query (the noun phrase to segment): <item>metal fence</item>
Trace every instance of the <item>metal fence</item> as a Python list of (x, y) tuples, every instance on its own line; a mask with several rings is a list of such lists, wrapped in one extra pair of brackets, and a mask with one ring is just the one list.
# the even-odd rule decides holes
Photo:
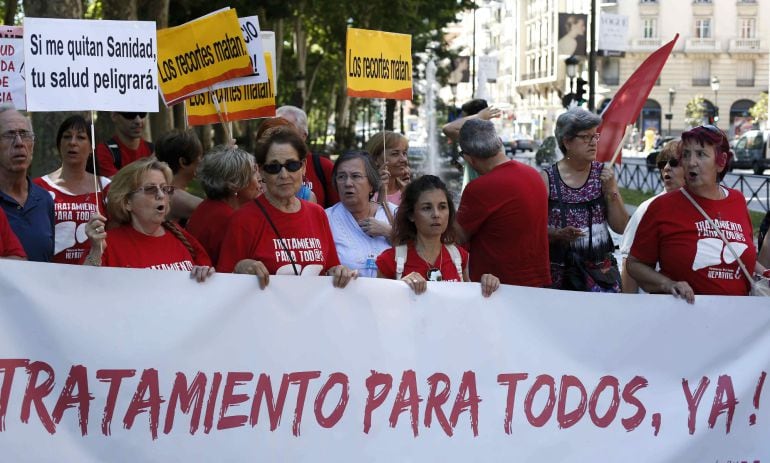
[[(722, 183), (726, 186), (740, 191), (745, 197), (750, 210), (761, 212), (766, 212), (770, 210), (770, 177), (759, 175), (728, 173)], [(624, 163), (615, 167), (618, 185), (625, 188), (651, 193), (658, 193), (664, 189), (657, 169), (650, 170), (646, 164)]]

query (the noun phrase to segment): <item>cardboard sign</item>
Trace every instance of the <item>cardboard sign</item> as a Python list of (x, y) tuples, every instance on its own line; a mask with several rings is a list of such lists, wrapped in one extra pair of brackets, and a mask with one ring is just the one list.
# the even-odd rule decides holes
[(268, 81), (261, 83), (256, 83), (253, 76), (234, 79), (226, 82), (233, 86), (218, 88), (213, 91), (219, 103), (219, 115), (211, 92), (203, 92), (195, 95), (185, 100), (188, 125), (201, 125), (264, 117), (271, 117), (275, 116), (276, 103), (275, 98), (277, 87), (275, 64), (272, 58), (275, 54), (275, 44), (274, 33), (269, 31), (261, 31), (264, 52), (263, 61), (267, 64), (262, 68), (267, 70)]
[(118, 269), (0, 260), (0, 446), (4, 461), (305, 461), (388, 462), (419, 461), (668, 462), (763, 461), (770, 452), (770, 399), (766, 377), (770, 367), (770, 314), (764, 297), (697, 296), (694, 307), (669, 295), (597, 294), (502, 285), (490, 298), (482, 298), (479, 283), (429, 282), (425, 293), (417, 296), (401, 281), (359, 278), (343, 289), (334, 288), (330, 277), (271, 276), (267, 289), (260, 290), (254, 275), (217, 274), (200, 284), (183, 271)]
[(117, 21), (34, 18), (26, 17), (24, 25), (24, 48), (27, 107), (28, 111), (65, 111), (88, 110), (157, 112), (158, 108), (155, 23), (146, 21)]
[(348, 28), (347, 33), (346, 71), (347, 79), (347, 95), (354, 97), (411, 100), (412, 96), (412, 68), (411, 39), (410, 35), (360, 29)]
[(253, 69), (235, 9), (227, 9), (195, 20), (182, 25), (157, 31), (158, 41), (158, 70), (160, 89), (165, 105), (172, 105), (199, 90), (207, 88), (219, 82), (251, 74)]
[[(188, 125), (193, 126), (241, 120), (275, 116), (276, 105), (275, 100), (276, 85), (274, 81), (270, 53), (264, 53), (264, 60), (267, 64), (268, 80), (263, 83), (251, 83), (221, 88), (207, 92), (196, 94), (186, 99), (184, 103), (186, 107)], [(215, 94), (219, 107), (219, 114), (213, 96)]]

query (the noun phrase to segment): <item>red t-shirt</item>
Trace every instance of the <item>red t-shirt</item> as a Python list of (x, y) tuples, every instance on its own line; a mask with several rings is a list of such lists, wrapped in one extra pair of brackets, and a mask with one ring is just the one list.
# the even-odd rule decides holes
[[(325, 157), (310, 153), (307, 154), (306, 161), (306, 170), (305, 177), (311, 184), (313, 193), (315, 194), (318, 204), (324, 208), (330, 207), (339, 202), (339, 197), (333, 183), (332, 172), (334, 165), (332, 161)], [(326, 193), (324, 187), (316, 172), (313, 157), (318, 157), (327, 183)], [(328, 197), (325, 195), (328, 191)]]
[(232, 272), (236, 264), (243, 259), (253, 259), (262, 262), (271, 274), (295, 275), (291, 259), (286, 251), (290, 252), (300, 275), (316, 276), (340, 264), (328, 220), (324, 210), (319, 205), (303, 201), (297, 213), (285, 213), (272, 206), (263, 194), (255, 200), (262, 204), (283, 239), (279, 240), (262, 212), (254, 202), (247, 203), (233, 214), (228, 224), (220, 250), (217, 272)]
[(457, 218), (459, 224), (469, 236), (469, 251), (474, 256), (469, 269), (471, 281), (479, 281), (481, 276), (486, 273), (494, 274), (505, 284), (538, 287), (551, 286), (548, 234), (548, 194), (541, 178), (535, 169), (513, 160), (504, 163), (469, 183), (463, 192)]
[[(660, 272), (675, 281), (687, 281), (696, 294), (727, 295), (747, 295), (750, 287), (737, 262), (708, 222), (695, 208), (681, 192), (677, 190), (659, 197), (650, 204), (638, 227), (630, 253), (636, 259), (653, 267), (660, 263)], [(729, 195), (723, 200), (711, 200), (691, 195), (720, 228), (749, 271), (753, 271), (756, 260), (756, 251), (753, 241), (753, 229), (744, 197), (737, 190), (727, 189)]]
[[(432, 266), (419, 256), (414, 246), (414, 242), (407, 245), (407, 254), (402, 277), (414, 272), (418, 273), (427, 279), (427, 273), (432, 268), (438, 268), (442, 276), (442, 281), (457, 282), (462, 282), (462, 275), (458, 275), (456, 267), (445, 245), (441, 252)], [(396, 275), (395, 248), (392, 247), (382, 252), (378, 257), (376, 261), (377, 266), (381, 275), (390, 279), (395, 279)], [(458, 251), (460, 252), (463, 270), (468, 266), (468, 253), (464, 248), (457, 247)]]
[(112, 177), (119, 170), (116, 166), (111, 152), (106, 143), (111, 143), (116, 142), (121, 154), (121, 167), (125, 166), (130, 163), (142, 158), (152, 155), (153, 151), (150, 144), (146, 141), (142, 139), (137, 149), (133, 150), (122, 143), (119, 137), (115, 136), (108, 141), (97, 145), (96, 150), (97, 163), (99, 168), (98, 173), (103, 176)]
[(25, 258), (27, 257), (21, 244), (11, 228), (5, 213), (1, 207), (0, 209), (0, 257), (8, 257), (15, 256)]
[[(33, 182), (49, 192), (54, 201), (55, 235), (55, 244), (53, 262), (78, 265), (90, 248), (90, 242), (85, 233), (85, 226), (97, 209), (95, 193), (73, 194), (53, 183), (48, 175), (34, 179)], [(98, 196), (100, 214), (106, 216), (104, 201), (106, 193), (100, 192)], [(102, 189), (106, 188), (110, 181), (104, 177), (100, 177)]]
[(197, 239), (206, 250), (214, 265), (217, 266), (219, 255), (219, 250), (227, 228), (227, 224), (230, 218), (235, 211), (230, 205), (223, 201), (206, 199), (196, 208), (187, 223), (187, 231)]
[(196, 239), (184, 230), (180, 229), (197, 253), (194, 259), (190, 252), (176, 236), (166, 229), (164, 235), (158, 237), (146, 235), (137, 231), (129, 224), (107, 231), (107, 245), (102, 257), (102, 266), (111, 267), (142, 268), (165, 270), (174, 270), (191, 271), (194, 266), (211, 266), (211, 262), (205, 250)]

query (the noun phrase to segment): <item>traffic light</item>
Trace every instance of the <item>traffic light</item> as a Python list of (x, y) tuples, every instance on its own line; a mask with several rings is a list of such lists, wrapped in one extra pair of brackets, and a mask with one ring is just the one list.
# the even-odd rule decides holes
[(586, 102), (585, 94), (587, 90), (587, 86), (588, 82), (582, 78), (578, 77), (576, 81), (577, 85), (576, 92), (576, 99), (579, 106)]

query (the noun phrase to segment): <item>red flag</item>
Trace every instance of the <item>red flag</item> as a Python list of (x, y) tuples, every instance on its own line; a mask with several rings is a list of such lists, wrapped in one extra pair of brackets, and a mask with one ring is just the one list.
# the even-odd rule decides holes
[[(642, 63), (617, 92), (606, 109), (602, 114), (602, 122), (598, 129), (601, 134), (601, 138), (597, 148), (596, 160), (600, 162), (609, 162), (623, 138), (626, 126), (635, 123), (677, 40), (680, 34), (677, 34), (674, 39), (654, 52)], [(619, 155), (616, 163), (621, 163)]]

